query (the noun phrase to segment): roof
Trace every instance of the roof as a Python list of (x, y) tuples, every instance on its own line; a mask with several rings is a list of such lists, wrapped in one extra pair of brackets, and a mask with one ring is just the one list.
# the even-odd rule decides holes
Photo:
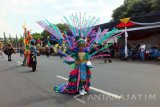
[[(130, 21), (138, 22), (143, 23), (148, 23), (159, 22), (160, 20), (160, 13), (152, 14), (151, 12), (150, 14), (146, 14), (141, 16), (135, 17), (131, 17)], [(120, 23), (120, 20), (116, 20), (116, 21), (106, 23), (95, 26), (95, 29), (98, 29), (100, 27), (102, 30), (108, 28), (111, 30), (112, 29)], [(135, 27), (139, 27), (139, 25), (135, 25), (137, 26), (133, 26)], [(132, 28), (134, 27), (130, 27), (128, 28)]]
[[(142, 16), (135, 17), (131, 17), (130, 21), (132, 21), (142, 23), (147, 23), (160, 22), (160, 13), (152, 14), (151, 12), (150, 14), (146, 14)], [(133, 36), (137, 35), (141, 36), (139, 35), (147, 35), (145, 36), (149, 35), (153, 35), (155, 33), (160, 33), (160, 27), (156, 27), (156, 28), (145, 29), (141, 30), (129, 31), (128, 34), (130, 36), (134, 35)], [(117, 20), (112, 22), (101, 24), (96, 26), (95, 29), (98, 29), (100, 27), (103, 31), (103, 29), (107, 29), (107, 27), (110, 31), (111, 30), (120, 23), (120, 20)], [(141, 25), (136, 25), (131, 27), (126, 27), (129, 28), (144, 27)]]

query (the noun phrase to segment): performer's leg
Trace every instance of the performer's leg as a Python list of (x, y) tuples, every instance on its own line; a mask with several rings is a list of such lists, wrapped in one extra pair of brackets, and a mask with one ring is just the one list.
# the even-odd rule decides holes
[(9, 54), (8, 56), (8, 62), (9, 60)]
[(8, 61), (11, 61), (11, 55), (9, 53), (8, 57)]
[(108, 57), (108, 58), (109, 63), (113, 62), (112, 61), (110, 57)]
[(79, 86), (79, 93), (82, 95), (84, 95), (88, 93), (85, 91), (85, 87), (86, 81), (85, 80), (81, 80)]
[(12, 61), (12, 58), (10, 54), (10, 61)]
[(80, 81), (79, 88), (77, 89), (82, 90), (83, 88), (84, 82), (81, 80)]
[(23, 66), (25, 66), (27, 57), (25, 56), (24, 55)]

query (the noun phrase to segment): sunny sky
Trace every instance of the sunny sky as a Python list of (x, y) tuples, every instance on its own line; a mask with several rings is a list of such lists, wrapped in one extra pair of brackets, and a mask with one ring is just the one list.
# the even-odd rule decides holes
[(1, 0), (0, 7), (0, 25), (1, 23), (0, 30), (0, 37), (3, 37), (3, 32), (6, 32), (7, 37), (10, 33), (13, 38), (17, 34), (18, 36), (23, 33), (23, 31), (22, 26), (25, 22), (29, 30), (30, 28), (32, 33), (38, 32), (39, 33), (43, 31), (43, 29), (35, 22), (37, 21), (46, 19), (55, 24), (60, 23), (64, 23), (60, 20), (63, 19), (63, 16), (68, 16), (73, 13), (80, 13), (78, 12), (84, 13), (84, 11), (87, 16), (96, 16), (96, 17), (101, 19), (101, 23), (105, 23), (110, 21), (113, 10), (123, 4), (123, 0)]

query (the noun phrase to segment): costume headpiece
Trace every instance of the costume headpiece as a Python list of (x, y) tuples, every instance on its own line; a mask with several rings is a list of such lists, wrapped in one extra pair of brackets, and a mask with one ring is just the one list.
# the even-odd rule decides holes
[(85, 46), (86, 44), (85, 40), (82, 38), (80, 38), (77, 43), (77, 46)]

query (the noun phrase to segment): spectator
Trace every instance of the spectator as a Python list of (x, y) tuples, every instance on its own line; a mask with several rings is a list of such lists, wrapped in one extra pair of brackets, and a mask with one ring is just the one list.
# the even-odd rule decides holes
[(145, 60), (145, 56), (144, 53), (145, 55), (146, 45), (143, 43), (141, 43), (140, 46), (140, 60), (143, 61)]
[(23, 57), (24, 52), (23, 47), (20, 47), (20, 56)]
[(107, 63), (107, 60), (110, 64), (112, 61), (110, 57), (110, 53), (111, 53), (109, 48), (105, 50), (102, 52), (108, 56), (104, 56), (105, 59), (104, 60), (105, 63)]
[(45, 48), (45, 53), (48, 58), (50, 54), (50, 48), (47, 44)]
[(8, 43), (7, 45), (8, 45), (6, 49), (5, 48), (4, 53), (8, 55), (8, 61), (12, 61), (11, 55), (14, 53), (14, 48), (13, 50), (12, 44)]
[(134, 60), (137, 58), (137, 51), (136, 44), (134, 42), (132, 47), (131, 48), (131, 52), (132, 50), (131, 55), (131, 59)]
[(115, 52), (114, 55), (115, 58), (118, 58), (119, 56), (119, 47), (118, 43), (114, 43), (113, 47)]

